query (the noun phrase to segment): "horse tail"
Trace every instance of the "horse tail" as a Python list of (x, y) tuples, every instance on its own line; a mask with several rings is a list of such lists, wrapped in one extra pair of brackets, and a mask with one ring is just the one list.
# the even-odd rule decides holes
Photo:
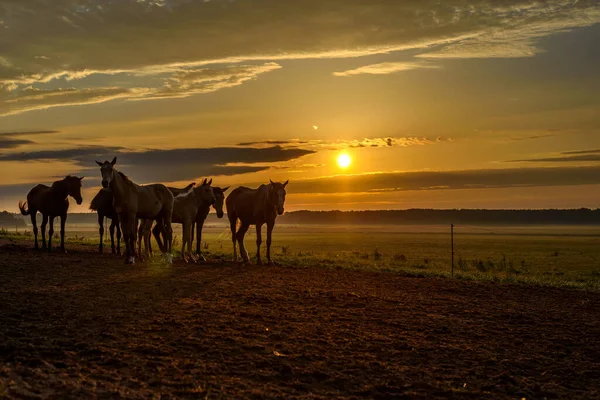
[(102, 196), (101, 197), (102, 193), (100, 190), (97, 195), (91, 201), (89, 209), (93, 211), (97, 211), (101, 206)]
[(30, 210), (27, 210), (26, 208), (27, 202), (25, 202), (19, 201), (19, 208), (22, 215), (30, 215)]

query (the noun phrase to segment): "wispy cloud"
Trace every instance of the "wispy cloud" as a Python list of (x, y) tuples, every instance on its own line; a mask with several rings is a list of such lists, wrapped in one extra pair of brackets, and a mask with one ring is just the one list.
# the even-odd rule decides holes
[(600, 149), (590, 149), (586, 150), (567, 151), (562, 152), (557, 155), (539, 158), (522, 159), (507, 161), (512, 163), (517, 162), (526, 162), (530, 163), (547, 162), (596, 162), (600, 161)]
[(281, 146), (287, 148), (292, 148), (300, 146), (304, 148), (331, 150), (337, 150), (346, 148), (405, 147), (419, 145), (426, 145), (449, 141), (453, 139), (438, 137), (434, 138), (424, 137), (377, 137), (375, 138), (351, 139), (339, 139), (334, 141), (320, 140), (302, 140), (298, 139), (282, 140), (271, 140), (247, 142), (238, 143), (238, 146), (254, 146), (263, 147), (275, 145)]
[(347, 77), (364, 74), (377, 75), (382, 75), (418, 69), (435, 69), (441, 67), (438, 65), (420, 61), (415, 62), (390, 62), (368, 65), (353, 69), (340, 72), (334, 72), (333, 75), (340, 77)]
[[(300, 3), (274, 0), (232, 1), (228, 2), (175, 0), (153, 1), (126, 0), (98, 3), (73, 0), (57, 0), (50, 2), (24, 1), (3, 3), (0, 13), (3, 22), (0, 48), (5, 49), (0, 59), (0, 102), (8, 101), (7, 93), (22, 91), (29, 87), (47, 91), (74, 86), (89, 93), (62, 96), (62, 101), (49, 104), (51, 98), (46, 96), (36, 104), (13, 108), (2, 105), (1, 116), (58, 105), (89, 104), (116, 98), (169, 98), (209, 92), (238, 85), (266, 72), (279, 68), (278, 61), (300, 59), (348, 58), (410, 50), (423, 52), (417, 57), (434, 58), (529, 57), (543, 51), (538, 44), (540, 39), (554, 34), (600, 22), (600, 5), (594, 1), (551, 0), (540, 2), (521, 0), (466, 2), (462, 0), (412, 0), (392, 2), (384, 0), (341, 2), (337, 0), (307, 0)], [(386, 74), (418, 68), (434, 68), (433, 64), (420, 62), (374, 64), (336, 73), (339, 77), (363, 74)], [(106, 89), (117, 89), (122, 92), (111, 95), (96, 94), (98, 78), (104, 83), (117, 75), (119, 84), (100, 84)], [(167, 84), (159, 88), (131, 84), (133, 79), (144, 76)], [(225, 68), (221, 65), (264, 62), (263, 66)], [(210, 66), (224, 71), (217, 74), (205, 69)], [(148, 96), (139, 95), (138, 90), (149, 90)]]

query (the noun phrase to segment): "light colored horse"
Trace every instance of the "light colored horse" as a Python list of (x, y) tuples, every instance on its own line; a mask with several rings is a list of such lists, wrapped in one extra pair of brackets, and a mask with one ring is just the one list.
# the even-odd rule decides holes
[[(276, 215), (283, 215), (286, 192), (285, 188), (289, 182), (289, 180), (284, 183), (271, 182), (267, 185), (262, 185), (255, 189), (244, 187), (239, 187), (232, 191), (226, 200), (226, 206), (232, 237), (234, 256), (234, 262), (237, 262), (236, 239), (240, 248), (240, 253), (245, 263), (249, 263), (249, 257), (244, 245), (244, 236), (251, 225), (256, 225), (257, 264), (262, 264), (260, 253), (260, 246), (262, 242), (262, 238), (261, 229), (263, 224), (267, 223), (267, 261), (270, 266), (271, 260), (270, 250), (272, 239), (272, 233), (275, 223)], [(236, 233), (236, 227), (238, 218), (242, 224)]]
[[(209, 207), (214, 204), (216, 200), (211, 186), (212, 178), (208, 183), (206, 179), (201, 185), (188, 192), (175, 197), (173, 213), (173, 222), (182, 224), (183, 237), (181, 254), (184, 261), (189, 263), (189, 259), (195, 262), (198, 260), (192, 255), (192, 231), (194, 222), (200, 208)], [(154, 233), (157, 241), (160, 246), (160, 238), (158, 230), (155, 229)], [(186, 246), (187, 248), (187, 256), (186, 253)]]
[(19, 208), (22, 215), (30, 215), (35, 239), (34, 245), (35, 249), (39, 249), (38, 242), (38, 231), (36, 217), (38, 211), (42, 213), (43, 219), (41, 226), (42, 236), (42, 249), (46, 249), (45, 229), (49, 219), (50, 221), (48, 244), (47, 249), (51, 252), (52, 244), (52, 237), (54, 233), (54, 217), (60, 217), (61, 233), (61, 243), (60, 247), (63, 252), (65, 251), (64, 242), (65, 226), (69, 204), (67, 197), (70, 196), (74, 198), (79, 206), (82, 202), (81, 190), (83, 177), (67, 176), (62, 180), (54, 182), (51, 187), (40, 184), (31, 189), (27, 196), (27, 200), (25, 203), (19, 202)]
[[(151, 236), (150, 238), (153, 220), (148, 220), (142, 219), (139, 221), (138, 236), (138, 256), (142, 259), (142, 240), (143, 238), (146, 248), (146, 254), (152, 256)], [(188, 185), (184, 188), (167, 187), (174, 197), (178, 196), (178, 195), (187, 193), (197, 184), (194, 182)]]
[(126, 254), (125, 262), (131, 264), (135, 263), (135, 248), (137, 229), (137, 219), (145, 219), (156, 220), (165, 238), (165, 249), (168, 263), (172, 263), (172, 231), (171, 222), (174, 200), (174, 196), (164, 184), (154, 184), (141, 186), (136, 184), (121, 172), (114, 168), (116, 157), (110, 162), (95, 162), (101, 167), (102, 187), (110, 187), (114, 197), (113, 203), (118, 214), (125, 242)]

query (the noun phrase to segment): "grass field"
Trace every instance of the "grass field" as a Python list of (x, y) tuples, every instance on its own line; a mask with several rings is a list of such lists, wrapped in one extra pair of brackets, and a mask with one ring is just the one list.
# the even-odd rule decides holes
[[(510, 226), (466, 227), (456, 226), (454, 238), (454, 276), (462, 279), (495, 280), (559, 286), (568, 286), (600, 291), (600, 227), (562, 226)], [(449, 226), (295, 226), (277, 225), (274, 232), (273, 249), (273, 259), (281, 265), (300, 266), (306, 265), (326, 267), (399, 272), (409, 275), (426, 276), (451, 276), (451, 244)], [(224, 225), (211, 225), (204, 228), (202, 249), (209, 257), (230, 258), (232, 249), (228, 228)], [(91, 225), (67, 226), (67, 242), (98, 246), (97, 226)], [(30, 228), (15, 233), (15, 227), (0, 230), (2, 236), (23, 240), (32, 240)], [(256, 249), (254, 228), (246, 235), (246, 246), (253, 260)], [(179, 254), (181, 243), (181, 226), (175, 226), (175, 254)], [(265, 233), (263, 229), (263, 258), (265, 249)], [(105, 246), (110, 243), (105, 236)]]

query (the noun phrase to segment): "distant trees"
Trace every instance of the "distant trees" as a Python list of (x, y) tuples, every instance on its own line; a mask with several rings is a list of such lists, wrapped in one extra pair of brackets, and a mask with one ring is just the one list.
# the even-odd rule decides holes
[(1, 213), (0, 211), (0, 225), (14, 227), (22, 227), (26, 226), (25, 222), (21, 216), (13, 213), (10, 213), (6, 211), (2, 211)]
[(286, 213), (281, 219), (281, 223), (296, 224), (443, 224), (466, 224), (521, 225), (553, 224), (594, 225), (600, 224), (600, 209), (591, 210), (591, 209), (582, 208), (562, 210), (557, 209), (537, 210), (501, 210), (467, 209), (444, 210), (428, 209), (390, 210), (370, 211), (301, 211)]
[[(342, 224), (353, 225), (357, 224), (386, 225), (394, 224), (417, 225), (425, 224), (434, 225), (454, 224), (475, 225), (600, 225), (600, 209), (590, 209), (583, 208), (579, 209), (516, 210), (457, 209), (444, 210), (424, 209), (361, 211), (301, 211), (289, 212), (278, 218), (279, 223), (294, 224)], [(21, 215), (2, 211), (0, 215), (0, 225), (25, 227), (26, 223)], [(68, 220), (68, 224), (95, 224), (97, 219), (96, 213), (70, 213)], [(215, 214), (210, 214), (207, 223), (225, 224), (226, 219), (217, 219)]]

